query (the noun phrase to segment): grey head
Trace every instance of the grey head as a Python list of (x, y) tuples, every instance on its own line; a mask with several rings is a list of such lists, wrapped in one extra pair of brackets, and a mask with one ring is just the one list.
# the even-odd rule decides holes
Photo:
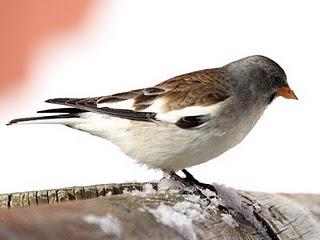
[(297, 99), (294, 93), (290, 88), (287, 82), (287, 78), (285, 73), (283, 69), (276, 62), (269, 58), (264, 56), (258, 55), (254, 55), (232, 62), (222, 68), (226, 68), (232, 77), (235, 81), (232, 83), (238, 91), (243, 92), (247, 92), (248, 90), (254, 95), (259, 96), (259, 98), (264, 99), (267, 103), (271, 103), (275, 97), (280, 96), (290, 99)]

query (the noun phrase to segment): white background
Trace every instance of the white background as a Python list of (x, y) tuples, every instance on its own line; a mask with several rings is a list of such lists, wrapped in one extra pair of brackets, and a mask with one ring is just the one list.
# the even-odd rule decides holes
[(289, 83), (299, 97), (299, 101), (290, 101), (279, 98), (271, 105), (253, 130), (242, 143), (214, 160), (189, 169), (200, 181), (222, 183), (236, 188), (272, 192), (320, 192), (319, 158), (319, 89), (319, 64), (320, 43), (319, 30), (320, 16), (317, 1), (174, 1), (167, 0), (157, 1), (134, 1), (116, 0), (107, 5), (102, 2), (92, 11), (83, 31), (52, 39), (39, 52), (33, 65), (30, 84), (27, 88), (8, 99), (5, 110), (1, 116), (0, 130), (1, 156), (0, 193), (102, 183), (157, 180), (162, 177), (162, 172), (149, 170), (136, 164), (108, 141), (61, 126), (46, 125), (4, 126), (7, 121), (13, 118), (34, 115), (35, 111), (51, 107), (43, 103), (45, 99), (55, 97), (80, 97), (106, 95), (121, 91), (150, 86), (175, 75), (200, 69), (221, 66), (231, 61), (253, 54), (263, 54), (277, 61), (286, 71)]

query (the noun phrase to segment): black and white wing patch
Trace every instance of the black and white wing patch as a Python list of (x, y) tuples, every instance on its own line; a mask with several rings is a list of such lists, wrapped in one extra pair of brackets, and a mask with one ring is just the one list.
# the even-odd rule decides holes
[[(89, 112), (100, 114), (104, 114), (120, 118), (123, 118), (135, 121), (158, 122), (164, 122), (174, 124), (178, 127), (184, 129), (194, 129), (201, 126), (205, 123), (210, 120), (210, 107), (200, 108), (200, 110), (193, 108), (166, 112), (162, 112), (151, 105), (150, 104), (150, 109), (155, 111), (148, 111), (148, 107), (142, 110), (131, 110), (134, 107), (126, 106), (128, 100), (133, 101), (130, 99), (122, 99), (122, 101), (116, 102), (114, 97), (107, 98), (111, 100), (108, 105), (105, 100), (102, 107), (101, 106), (100, 97), (96, 98), (57, 98), (48, 100), (45, 102), (69, 106), (69, 108), (60, 108), (38, 111), (38, 113), (61, 113), (74, 115)], [(198, 115), (192, 115), (194, 111), (202, 113)], [(117, 108), (105, 107), (108, 106), (116, 106), (121, 108)], [(155, 105), (160, 105), (159, 102), (155, 102)], [(124, 109), (121, 107), (127, 107), (131, 109)], [(187, 115), (191, 113), (191, 117)]]
[(196, 116), (188, 116), (180, 118), (175, 124), (177, 126), (183, 129), (193, 129), (198, 127), (202, 125), (208, 121), (210, 120), (210, 115), (200, 115)]
[(79, 114), (87, 112), (91, 112), (99, 114), (104, 114), (120, 118), (123, 118), (136, 121), (159, 122), (174, 124), (178, 127), (184, 129), (194, 129), (201, 126), (206, 123), (217, 110), (222, 102), (206, 106), (189, 106), (184, 108), (167, 110), (166, 106), (167, 102), (166, 94), (170, 94), (170, 90), (157, 87), (153, 87), (151, 88), (141, 89), (128, 92), (120, 93), (108, 96), (89, 98), (60, 98), (50, 99), (45, 102), (64, 105), (71, 107), (72, 108), (62, 108), (40, 111), (40, 113), (60, 113)]

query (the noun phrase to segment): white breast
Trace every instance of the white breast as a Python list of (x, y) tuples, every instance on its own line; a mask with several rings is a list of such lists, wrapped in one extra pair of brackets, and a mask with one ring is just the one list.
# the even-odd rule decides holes
[[(133, 121), (111, 117), (101, 117), (95, 114), (91, 115), (85, 115), (86, 120), (73, 127), (107, 139), (119, 146), (123, 152), (140, 163), (152, 168), (161, 169), (164, 171), (175, 171), (205, 162), (218, 156), (239, 143), (250, 131), (264, 111), (264, 107), (258, 106), (243, 113), (242, 111), (240, 116), (235, 116), (234, 121), (223, 127), (217, 128), (214, 121), (208, 123), (203, 127), (192, 130), (188, 130), (182, 129), (169, 122), (175, 119), (169, 115), (162, 115), (167, 122), (149, 122)], [(187, 109), (175, 112), (175, 116), (181, 116), (178, 114), (185, 113)], [(210, 113), (215, 112), (212, 108), (204, 108), (200, 110), (206, 110), (210, 109)], [(188, 109), (189, 113), (199, 114), (194, 110)]]

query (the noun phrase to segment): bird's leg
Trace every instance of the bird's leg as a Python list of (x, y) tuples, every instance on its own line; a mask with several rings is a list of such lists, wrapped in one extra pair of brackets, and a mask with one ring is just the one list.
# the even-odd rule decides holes
[[(169, 173), (170, 177), (176, 181), (180, 182), (182, 184), (187, 187), (191, 188), (193, 190), (191, 190), (194, 194), (198, 195), (202, 198), (208, 199), (207, 198), (197, 187), (195, 187), (191, 182), (186, 180), (186, 178), (183, 178), (178, 175), (174, 172), (173, 171)], [(187, 192), (186, 190), (185, 192)]]
[[(182, 171), (185, 175), (185, 178), (183, 178), (178, 175), (174, 172), (173, 171), (169, 173), (171, 178), (181, 183), (186, 186), (191, 188), (194, 194), (198, 195), (201, 198), (207, 201), (207, 205), (211, 205), (211, 199), (216, 197), (215, 195), (207, 197), (204, 193), (203, 195), (202, 191), (199, 188), (199, 187), (203, 189), (208, 189), (216, 194), (217, 194), (217, 192), (213, 185), (202, 183), (195, 179), (187, 170), (183, 169)], [(221, 212), (230, 214), (229, 209), (224, 206), (220, 204), (217, 207)]]
[(207, 189), (215, 193), (216, 195), (217, 193), (217, 192), (214, 186), (209, 184), (200, 182), (191, 175), (186, 169), (182, 169), (181, 171), (185, 174), (185, 176), (184, 180), (188, 182), (190, 184), (195, 185), (204, 189)]
[[(194, 178), (192, 174), (191, 174), (185, 169), (180, 170), (185, 174), (185, 176), (184, 180), (185, 180), (190, 183), (204, 189), (208, 189), (213, 192), (217, 195), (217, 192), (214, 186), (212, 185), (200, 182), (196, 179)], [(224, 206), (220, 204), (217, 206), (219, 210), (225, 213), (228, 213), (229, 215), (229, 210)], [(214, 197), (215, 196), (210, 196), (209, 199), (209, 205), (211, 201), (210, 199)], [(200, 191), (203, 196), (204, 194)], [(207, 197), (206, 197), (207, 199), (209, 198)]]
[(179, 175), (172, 171), (172, 172), (169, 173), (170, 177), (176, 181), (177, 181), (188, 187), (193, 187), (193, 185), (188, 181), (186, 181), (186, 179), (179, 176)]

